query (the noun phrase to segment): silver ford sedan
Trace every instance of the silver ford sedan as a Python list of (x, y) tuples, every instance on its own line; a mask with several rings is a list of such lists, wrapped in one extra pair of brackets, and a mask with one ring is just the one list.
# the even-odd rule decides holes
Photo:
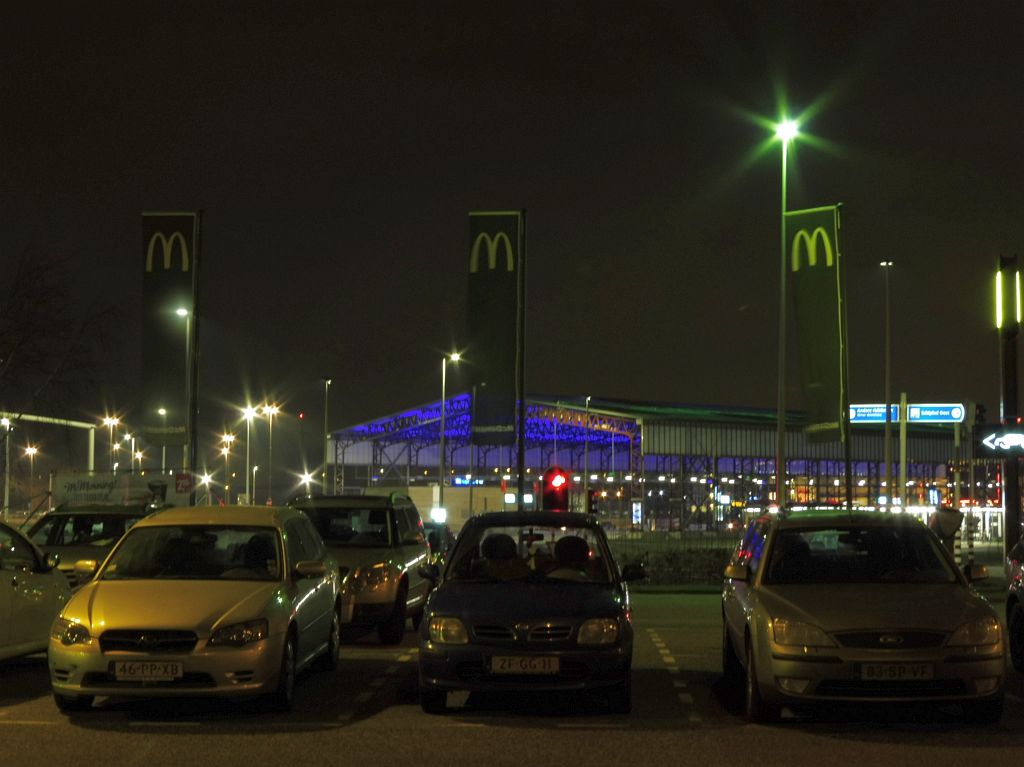
[(336, 668), (340, 627), (338, 570), (308, 518), (296, 510), (267, 507), (198, 507), (161, 511), (134, 524), (94, 574), (96, 562), (82, 561), (75, 566), (84, 581), (92, 578), (74, 595), (51, 626), (48, 659), (54, 701), (63, 712), (89, 708), (96, 696), (149, 697), (213, 695), (263, 697), (276, 709), (290, 708), (297, 671), (317, 661), (325, 669)]
[(988, 576), (983, 566), (962, 574), (933, 533), (910, 516), (884, 513), (835, 513), (796, 512), (785, 517), (767, 514), (751, 523), (725, 571), (723, 594), (723, 664), (726, 678), (744, 686), (747, 718), (757, 722), (777, 719), (783, 706), (799, 707), (839, 702), (959, 702), (967, 719), (980, 722), (998, 721), (1002, 714), (1006, 646), (998, 616), (986, 600), (970, 589), (970, 580)]

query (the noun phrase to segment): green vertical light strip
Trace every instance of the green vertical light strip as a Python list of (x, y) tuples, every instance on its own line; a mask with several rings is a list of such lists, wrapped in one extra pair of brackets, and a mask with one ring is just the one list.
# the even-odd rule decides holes
[(996, 311), (995, 318), (997, 329), (1001, 329), (1003, 320), (1002, 313), (1002, 273), (1000, 269), (996, 274), (995, 301), (995, 307)]
[(1016, 320), (1018, 326), (1021, 322), (1022, 318), (1021, 288), (1020, 271), (1015, 271), (1015, 298)]

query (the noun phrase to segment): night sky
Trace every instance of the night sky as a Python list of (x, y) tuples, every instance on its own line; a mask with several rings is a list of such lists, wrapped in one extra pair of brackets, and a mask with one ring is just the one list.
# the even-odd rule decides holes
[[(843, 251), (847, 269), (853, 402), (880, 402), (883, 392), (883, 259), (893, 259), (893, 387), (916, 401), (982, 401), (998, 412), (997, 344), (992, 319), (992, 271), (998, 255), (1020, 253), (1024, 242), (1024, 6), (1019, 2), (582, 2), (578, 3), (206, 2), (25, 3), (0, 17), (0, 262), (12, 265), (24, 251), (69, 259), (62, 277), (81, 306), (112, 305), (122, 312), (113, 349), (100, 360), (104, 383), (55, 416), (94, 417), (106, 408), (130, 415), (137, 380), (141, 275), (141, 210), (203, 210), (201, 427), (207, 434), (231, 422), (226, 406), (273, 397), (291, 414), (306, 412), (305, 451), (315, 457), (323, 414), (323, 376), (332, 376), (331, 427), (340, 427), (439, 397), (441, 356), (464, 338), (468, 210), (527, 208), (529, 253), (527, 389), (537, 393), (768, 407), (775, 405), (780, 161), (777, 143), (756, 155), (769, 133), (757, 120), (810, 110), (804, 129), (821, 140), (797, 144), (791, 153), (789, 209), (843, 202)], [(790, 404), (801, 407), (795, 349), (791, 346)]]

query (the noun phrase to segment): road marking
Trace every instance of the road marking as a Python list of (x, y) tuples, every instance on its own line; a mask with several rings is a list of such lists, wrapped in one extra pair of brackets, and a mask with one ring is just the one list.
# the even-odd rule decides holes
[(685, 681), (679, 680), (673, 680), (673, 685), (678, 688), (683, 688), (687, 687), (687, 683)]
[(59, 723), (54, 721), (30, 720), (4, 720), (0, 721), (0, 725), (30, 725), (34, 726), (55, 725)]
[(646, 628), (645, 631), (650, 634), (652, 634), (656, 633), (656, 629), (652, 628)]
[(369, 682), (369, 686), (374, 688), (378, 688), (384, 684), (386, 680), (382, 677), (378, 677)]
[(400, 666), (395, 664), (388, 667), (385, 671), (386, 674), (395, 674), (399, 670)]
[(662, 659), (664, 663), (668, 666), (675, 666), (677, 663), (676, 659), (672, 656), (664, 656)]
[(561, 722), (554, 725), (558, 728), (569, 729), (625, 729), (626, 725), (622, 724), (602, 723), (583, 723)]
[(407, 662), (411, 660), (413, 655), (409, 654), (403, 654), (405, 655), (401, 655), (398, 659), (399, 662)]
[(689, 693), (679, 693), (678, 697), (681, 703), (688, 704), (693, 704), (694, 700), (693, 696)]

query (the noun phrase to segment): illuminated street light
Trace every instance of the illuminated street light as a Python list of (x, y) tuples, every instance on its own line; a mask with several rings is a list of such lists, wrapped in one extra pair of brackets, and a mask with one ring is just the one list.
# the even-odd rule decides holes
[(306, 493), (307, 497), (310, 496), (310, 484), (313, 479), (312, 475), (308, 472), (303, 472), (300, 478), (305, 485)]
[(787, 500), (785, 493), (786, 459), (785, 443), (786, 423), (786, 280), (787, 273), (786, 264), (785, 219), (787, 207), (787, 171), (789, 143), (799, 136), (798, 123), (788, 118), (779, 122), (775, 127), (775, 135), (781, 145), (781, 204), (780, 227), (780, 273), (779, 296), (777, 420), (776, 449), (776, 502), (783, 509)]
[(157, 411), (162, 419), (162, 432), (161, 440), (162, 444), (161, 453), (161, 472), (162, 474), (166, 472), (166, 421), (167, 411), (165, 407), (160, 407)]
[(273, 475), (272, 468), (272, 446), (273, 420), (274, 416), (280, 413), (280, 408), (275, 405), (263, 405), (262, 412), (268, 419), (268, 467), (267, 471), (268, 483), (268, 501), (273, 505), (272, 484)]
[(440, 442), (439, 475), (438, 508), (444, 508), (444, 489), (446, 481), (446, 457), (445, 453), (446, 429), (445, 419), (446, 411), (446, 370), (449, 359), (456, 364), (462, 359), (458, 351), (442, 357), (441, 395), (440, 412)]
[(252, 420), (258, 415), (258, 409), (250, 405), (242, 409), (242, 415), (246, 422), (246, 490), (247, 504), (253, 505), (253, 495), (255, 488), (250, 484), (251, 476), (250, 468), (251, 460), (251, 451), (250, 449)]
[(111, 471), (113, 471), (114, 459), (114, 443), (113, 432), (114, 428), (120, 424), (119, 418), (115, 416), (105, 416), (102, 421), (103, 425), (108, 427), (109, 435), (109, 453), (108, 453)]
[[(226, 445), (219, 450), (224, 459), (225, 471), (225, 479), (224, 483), (225, 497), (225, 504), (231, 505), (230, 486), (231, 477), (230, 472), (230, 447)], [(233, 440), (233, 435), (224, 435), (225, 439), (230, 436)], [(227, 440), (229, 445), (231, 440)]]
[(29, 458), (30, 464), (29, 500), (29, 508), (31, 511), (32, 502), (34, 495), (34, 461), (35, 457), (38, 452), (38, 447), (29, 445), (24, 448), (24, 454)]
[[(891, 316), (890, 293), (890, 272), (894, 262), (887, 260), (879, 262), (884, 274), (885, 326), (884, 394), (885, 410), (884, 445), (885, 483), (886, 488), (892, 481), (891, 404)], [(887, 511), (889, 506), (889, 497), (887, 494), (885, 504)]]

